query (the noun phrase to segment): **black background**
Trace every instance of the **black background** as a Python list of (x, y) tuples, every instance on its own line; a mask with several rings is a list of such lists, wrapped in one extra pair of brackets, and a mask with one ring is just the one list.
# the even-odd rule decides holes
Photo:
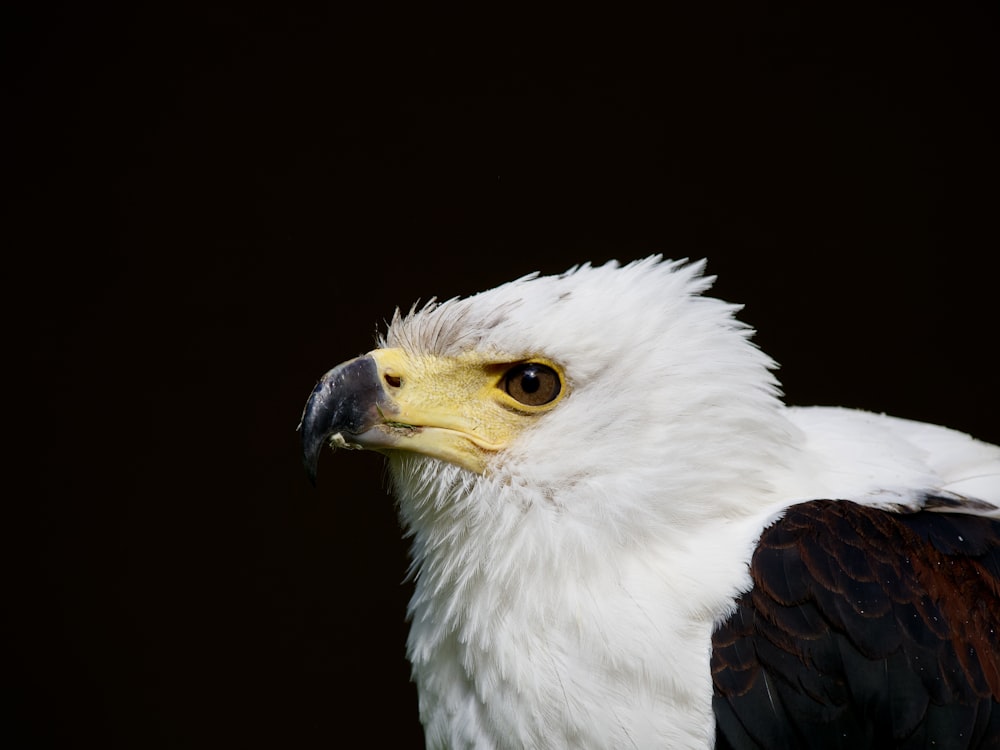
[(295, 426), (314, 380), (333, 364), (372, 348), (374, 333), (397, 305), (475, 292), (534, 270), (558, 272), (577, 262), (648, 256), (708, 258), (719, 296), (746, 304), (743, 318), (760, 330), (756, 341), (779, 361), (789, 402), (849, 405), (947, 424), (998, 443), (995, 390), (998, 123), (993, 113), (997, 25), (981, 6), (948, 5), (946, 12), (870, 5), (862, 11), (753, 3), (653, 16), (554, 14), (496, 5), (480, 13), (404, 14), (388, 6), (369, 12), (206, 2), (193, 7), (165, 2), (113, 9), (81, 3), (4, 14), (5, 290), (9, 432), (4, 594), (9, 652), (4, 673), (15, 693), (1, 731), (22, 734), (22, 747), (193, 748), (322, 748), (374, 742), (422, 746), (405, 656), (406, 551), (375, 454), (325, 454), (316, 491), (300, 471)]

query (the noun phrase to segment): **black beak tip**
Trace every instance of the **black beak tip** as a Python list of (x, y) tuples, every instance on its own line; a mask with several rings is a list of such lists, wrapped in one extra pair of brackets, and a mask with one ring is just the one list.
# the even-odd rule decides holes
[(301, 456), (303, 468), (310, 483), (314, 488), (317, 486), (318, 464), (324, 441), (315, 439), (317, 437), (302, 429), (301, 421), (296, 430), (301, 436)]
[(330, 437), (339, 433), (355, 435), (362, 433), (372, 425), (378, 412), (378, 402), (382, 394), (377, 366), (373, 358), (369, 356), (363, 356), (339, 365), (325, 374), (315, 386), (305, 405), (298, 428), (301, 438), (302, 461), (308, 480), (316, 487), (319, 458)]

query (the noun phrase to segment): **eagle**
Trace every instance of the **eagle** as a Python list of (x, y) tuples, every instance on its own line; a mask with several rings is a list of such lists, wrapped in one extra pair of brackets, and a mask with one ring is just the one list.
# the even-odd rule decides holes
[(740, 307), (707, 294), (714, 281), (701, 262), (656, 255), (625, 263), (582, 264), (556, 275), (531, 274), (476, 294), (397, 309), (372, 351), (338, 365), (321, 377), (308, 399), (299, 424), (305, 468), (313, 482), (323, 448), (372, 450), (384, 454), (402, 528), (411, 541), (413, 589), (407, 647), (427, 748), (764, 748), (1000, 748), (1000, 448), (953, 429), (860, 410), (785, 405), (772, 361), (752, 340), (753, 330), (737, 318)]

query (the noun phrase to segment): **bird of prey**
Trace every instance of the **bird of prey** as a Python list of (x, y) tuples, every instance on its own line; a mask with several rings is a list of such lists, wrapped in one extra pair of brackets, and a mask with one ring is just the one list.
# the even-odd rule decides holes
[(323, 446), (383, 452), (402, 524), (412, 541), (413, 592), (407, 646), (428, 748), (766, 748), (1000, 748), (1000, 448), (943, 427), (845, 408), (786, 406), (770, 358), (751, 342), (752, 331), (736, 319), (739, 307), (708, 295), (704, 263), (653, 256), (625, 264), (579, 265), (557, 276), (530, 275), (476, 295), (397, 310), (374, 350), (327, 371), (309, 397), (300, 424), (305, 466), (313, 479)]

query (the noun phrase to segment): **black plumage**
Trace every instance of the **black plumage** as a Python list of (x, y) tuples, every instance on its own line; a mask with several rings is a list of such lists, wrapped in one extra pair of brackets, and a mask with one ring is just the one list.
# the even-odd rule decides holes
[(738, 599), (736, 612), (714, 632), (712, 664), (718, 749), (832, 748), (916, 748), (1000, 749), (1000, 521), (984, 517), (931, 512), (893, 513), (844, 501), (814, 501), (790, 507), (780, 520), (765, 530), (750, 564), (754, 587)]

